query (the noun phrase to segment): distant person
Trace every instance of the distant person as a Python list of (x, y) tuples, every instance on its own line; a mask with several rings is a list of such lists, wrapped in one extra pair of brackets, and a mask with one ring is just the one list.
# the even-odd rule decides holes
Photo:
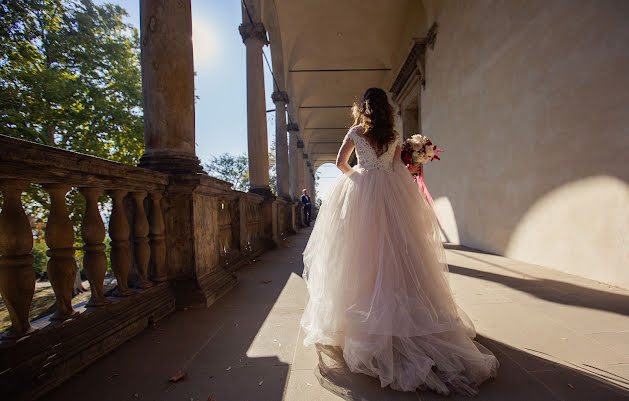
[[(342, 347), (343, 357), (350, 371), (378, 377), (381, 386), (406, 391), (428, 388), (440, 394), (448, 394), (452, 391), (470, 395), (478, 394), (478, 387), (483, 381), (496, 376), (499, 362), (491, 352), (473, 340), (475, 331), (470, 319), (457, 308), (447, 277), (448, 267), (446, 263), (437, 218), (401, 159), (402, 136), (393, 129), (393, 112), (383, 89), (369, 88), (354, 108), (355, 124), (346, 135), (337, 156), (337, 167), (344, 173), (329, 189), (303, 254), (304, 269), (303, 274), (310, 296), (301, 321), (305, 334), (304, 345), (318, 344)], [(359, 163), (352, 168), (347, 161), (354, 149)]]
[(304, 222), (308, 227), (310, 226), (312, 207), (311, 199), (307, 192), (307, 188), (302, 190), (301, 202), (303, 209), (304, 218)]

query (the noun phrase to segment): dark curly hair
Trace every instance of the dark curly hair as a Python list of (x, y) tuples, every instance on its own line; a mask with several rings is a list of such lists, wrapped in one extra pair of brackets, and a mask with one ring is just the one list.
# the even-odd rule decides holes
[(379, 156), (387, 151), (389, 143), (394, 139), (393, 126), (393, 110), (388, 101), (387, 95), (385, 91), (379, 88), (370, 88), (365, 91), (361, 102), (354, 103), (352, 110), (352, 114), (354, 118), (354, 126), (360, 125), (365, 129), (364, 135), (372, 140), (375, 144), (377, 149), (376, 153)]

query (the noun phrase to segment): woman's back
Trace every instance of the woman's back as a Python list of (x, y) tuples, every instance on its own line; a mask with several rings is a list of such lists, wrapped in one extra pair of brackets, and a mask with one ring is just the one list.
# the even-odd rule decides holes
[(358, 160), (358, 167), (366, 169), (381, 169), (391, 171), (393, 167), (393, 161), (395, 154), (396, 147), (401, 144), (401, 136), (394, 131), (394, 139), (389, 143), (385, 152), (379, 155), (377, 153), (376, 149), (372, 146), (364, 135), (364, 129), (360, 126), (355, 126), (350, 129), (346, 136), (346, 139), (352, 139), (354, 143), (356, 153)]

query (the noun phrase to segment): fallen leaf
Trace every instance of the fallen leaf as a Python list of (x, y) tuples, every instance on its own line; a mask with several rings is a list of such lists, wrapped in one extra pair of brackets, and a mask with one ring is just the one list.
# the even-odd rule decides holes
[(231, 366), (229, 366), (224, 370), (228, 371), (231, 370)]
[(264, 281), (260, 281), (260, 283), (264, 284), (268, 284), (272, 282), (272, 280), (262, 280)]
[(177, 382), (183, 380), (187, 377), (187, 373), (182, 371), (183, 370), (179, 370), (168, 380), (171, 382)]
[(212, 397), (208, 397), (207, 401), (214, 401), (216, 400)]
[(261, 386), (263, 384), (263, 380), (259, 382), (258, 385)]

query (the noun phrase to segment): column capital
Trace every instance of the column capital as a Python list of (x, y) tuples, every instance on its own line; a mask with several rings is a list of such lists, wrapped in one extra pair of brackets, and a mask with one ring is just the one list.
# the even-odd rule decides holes
[(284, 91), (274, 91), (271, 96), (272, 99), (275, 104), (279, 102), (284, 102), (282, 103), (288, 104), (289, 102), (288, 93)]
[(302, 148), (302, 149), (304, 148), (304, 144), (302, 140), (300, 139), (298, 139), (297, 142), (297, 148)]
[(290, 132), (294, 132), (299, 131), (299, 127), (297, 123), (293, 122), (291, 122), (287, 124), (287, 130)]
[(239, 27), (239, 31), (241, 35), (242, 39), (245, 44), (250, 40), (255, 40), (259, 41), (263, 45), (267, 45), (270, 43), (267, 39), (266, 30), (264, 26), (261, 22), (256, 22), (254, 23), (242, 23)]
[(303, 153), (303, 159), (308, 159), (308, 154), (307, 153)]

